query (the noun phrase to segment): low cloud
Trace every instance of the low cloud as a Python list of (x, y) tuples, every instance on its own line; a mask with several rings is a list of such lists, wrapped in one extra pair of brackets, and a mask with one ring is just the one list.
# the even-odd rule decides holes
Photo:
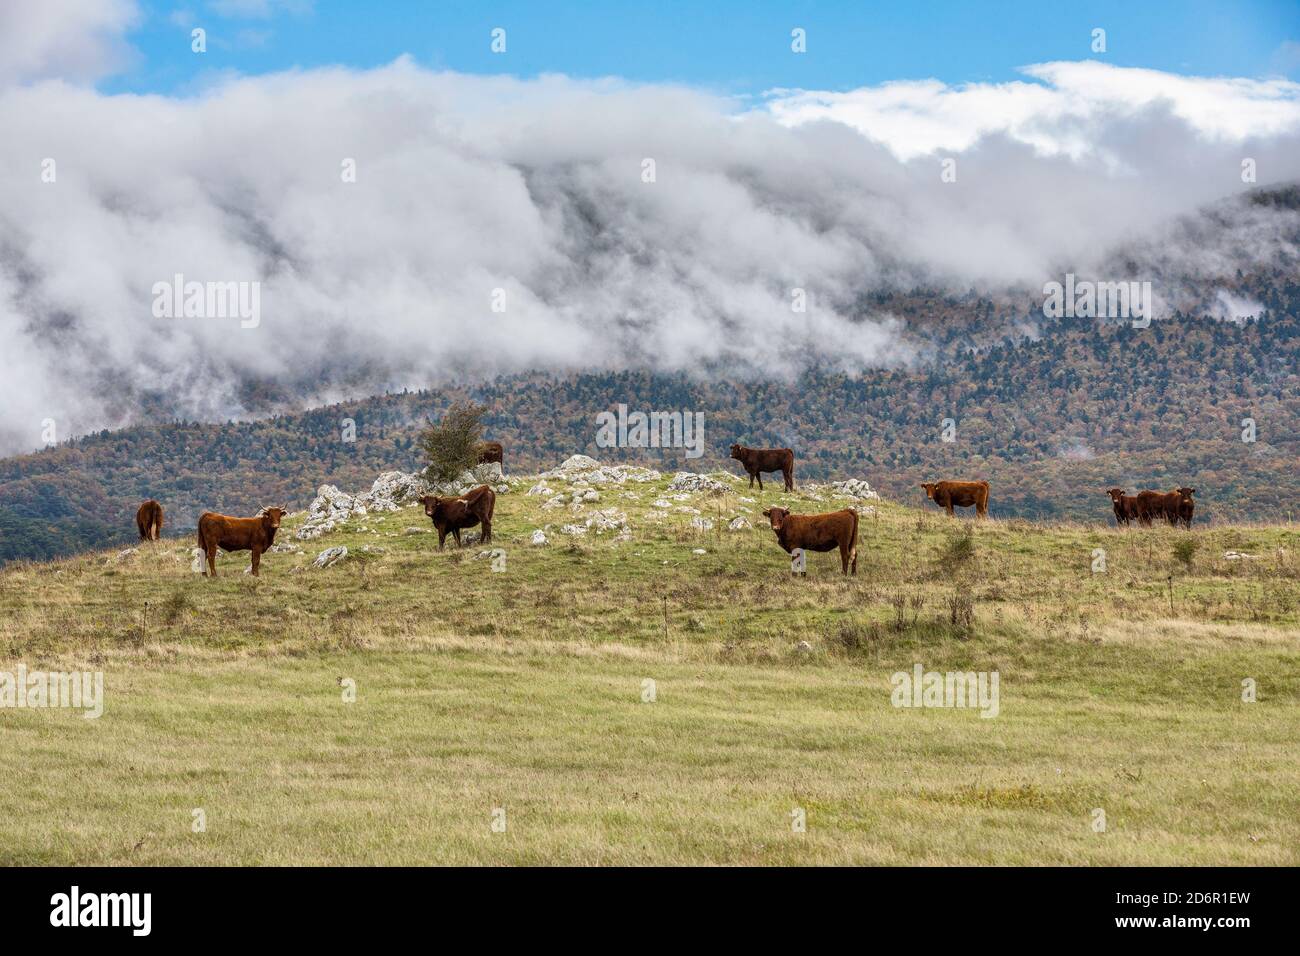
[[(1180, 216), (1243, 191), (1241, 160), (1254, 159), (1260, 184), (1300, 178), (1296, 85), (1178, 78), (1093, 64), (1053, 64), (1029, 69), (1030, 80), (975, 89), (894, 83), (851, 94), (779, 93), (755, 107), (687, 88), (545, 76), (530, 80), (429, 72), (404, 59), (374, 71), (327, 69), (227, 80), (193, 98), (107, 94), (57, 81), (0, 86), (0, 315), (9, 372), (0, 382), (0, 452), (34, 448), (46, 418), (59, 422), (59, 437), (163, 414), (219, 419), (247, 412), (250, 382), (290, 400), (322, 401), (460, 376), (526, 369), (637, 368), (717, 374), (790, 376), (813, 363), (853, 370), (914, 360), (917, 350), (894, 317), (861, 307), (866, 293), (927, 285), (950, 290), (1036, 288), (1070, 268), (1083, 276), (1119, 247), (1146, 249), (1160, 237), (1158, 267), (1175, 275), (1186, 262), (1205, 276), (1231, 275), (1255, 253), (1295, 254), (1280, 212), (1240, 204), (1242, 247), (1205, 247), (1169, 225)], [(225, 318), (154, 318), (151, 289), (178, 274), (199, 282), (260, 282), (261, 322), (249, 330)], [(983, 116), (942, 136), (945, 117)], [(941, 180), (943, 158), (956, 158), (956, 182)], [(795, 288), (810, 296), (807, 312), (791, 309)], [(42, 181), (45, 160), (54, 160), (57, 179)]]

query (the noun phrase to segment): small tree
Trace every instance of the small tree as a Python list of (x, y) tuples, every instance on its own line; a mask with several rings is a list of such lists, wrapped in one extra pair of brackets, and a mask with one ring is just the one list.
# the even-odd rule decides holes
[(443, 483), (453, 481), (465, 471), (474, 467), (477, 462), (482, 431), (482, 419), (487, 411), (485, 407), (471, 402), (458, 402), (451, 405), (439, 424), (432, 424), (421, 432), (420, 443), (428, 463), (423, 472), (427, 480)]

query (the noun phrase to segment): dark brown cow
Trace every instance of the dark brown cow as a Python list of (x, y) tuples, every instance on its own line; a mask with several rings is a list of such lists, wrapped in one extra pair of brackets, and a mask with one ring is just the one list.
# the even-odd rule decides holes
[(159, 540), (163, 526), (163, 509), (159, 502), (153, 499), (148, 499), (141, 504), (137, 510), (136, 519), (140, 540), (155, 541)]
[(458, 547), (462, 544), (460, 534), (461, 530), (482, 524), (481, 543), (486, 544), (491, 542), (491, 527), (495, 504), (495, 492), (488, 485), (482, 485), (458, 497), (424, 496), (420, 500), (439, 535), (439, 550), (443, 550), (447, 533), (452, 532)]
[(1138, 518), (1138, 498), (1134, 496), (1128, 496), (1124, 494), (1123, 489), (1113, 488), (1106, 492), (1112, 501), (1117, 523), (1127, 525)]
[(977, 517), (986, 517), (990, 487), (988, 481), (950, 481), (946, 480), (935, 483), (923, 483), (922, 486), (930, 500), (945, 508), (949, 516), (954, 516), (954, 506), (965, 507), (975, 505)]
[(1177, 491), (1180, 497), (1177, 515), (1179, 520), (1190, 530), (1191, 527), (1195, 505), (1193, 498), (1196, 489), (1181, 487)]
[(215, 559), (218, 548), (226, 552), (252, 550), (252, 575), (258, 575), (261, 554), (271, 547), (282, 518), (288, 512), (284, 507), (273, 508), (263, 508), (256, 516), (248, 518), (232, 517), (210, 512), (203, 513), (199, 519), (197, 533), (198, 546), (205, 552), (209, 576), (216, 577)]
[(478, 449), (477, 463), (481, 464), (494, 462), (503, 465), (503, 445), (499, 442), (479, 442)]
[(749, 487), (752, 488), (757, 477), (760, 493), (763, 488), (761, 473), (780, 471), (783, 475), (786, 492), (794, 490), (793, 479), (794, 454), (791, 448), (775, 449), (751, 449), (738, 444), (733, 444), (730, 449), (730, 457), (741, 462), (750, 479)]
[(851, 509), (811, 515), (794, 515), (787, 509), (775, 507), (763, 510), (762, 515), (768, 518), (782, 548), (789, 554), (796, 548), (807, 551), (826, 552), (839, 548), (843, 574), (856, 573), (858, 513)]
[(1138, 494), (1139, 523), (1145, 526), (1150, 526), (1154, 519), (1162, 518), (1172, 525), (1177, 525), (1180, 519), (1180, 509), (1183, 496), (1179, 490), (1164, 492), (1145, 490)]

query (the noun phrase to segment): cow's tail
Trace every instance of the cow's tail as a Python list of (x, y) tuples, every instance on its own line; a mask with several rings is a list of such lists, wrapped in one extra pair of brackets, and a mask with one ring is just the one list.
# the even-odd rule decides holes
[(196, 533), (197, 545), (206, 555), (207, 551), (206, 541), (204, 537), (202, 521), (202, 517), (200, 517)]
[(146, 519), (142, 514), (138, 512), (136, 518), (140, 540), (146, 540), (149, 536), (149, 532), (146, 526)]

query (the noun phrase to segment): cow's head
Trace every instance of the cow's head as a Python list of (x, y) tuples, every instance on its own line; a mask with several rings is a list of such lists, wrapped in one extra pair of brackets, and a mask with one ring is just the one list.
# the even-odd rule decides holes
[(1195, 493), (1195, 489), (1185, 487), (1181, 487), (1176, 490), (1182, 499), (1190, 499)]
[(769, 518), (772, 529), (779, 531), (790, 513), (788, 509), (774, 507), (770, 509), (764, 509), (762, 513), (764, 517)]
[(926, 491), (927, 498), (933, 500), (935, 491), (937, 487), (937, 483), (922, 483), (921, 487)]
[(263, 525), (269, 530), (274, 530), (279, 528), (283, 517), (287, 512), (287, 508), (283, 507), (265, 507), (259, 512)]
[(439, 496), (421, 496), (420, 500), (424, 508), (426, 516), (433, 518), (444, 500)]
[(730, 458), (740, 460), (742, 456), (743, 446), (738, 443), (733, 443), (730, 447)]
[(1106, 493), (1114, 503), (1119, 503), (1120, 500), (1124, 493), (1123, 489), (1119, 488), (1113, 488), (1106, 491)]

